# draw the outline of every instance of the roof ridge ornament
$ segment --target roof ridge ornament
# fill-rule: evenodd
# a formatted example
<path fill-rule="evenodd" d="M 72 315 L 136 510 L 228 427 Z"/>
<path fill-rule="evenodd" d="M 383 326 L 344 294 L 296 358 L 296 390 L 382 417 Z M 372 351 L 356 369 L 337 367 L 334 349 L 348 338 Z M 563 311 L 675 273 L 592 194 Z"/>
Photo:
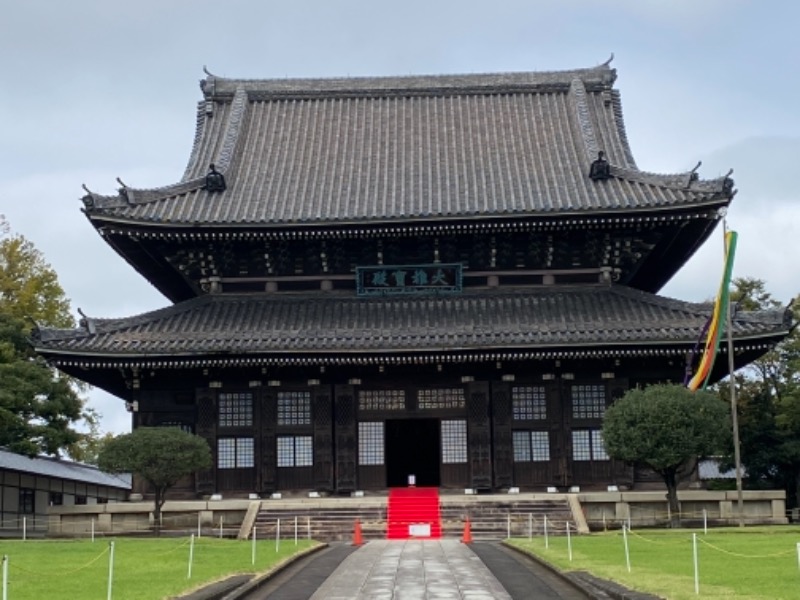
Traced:
<path fill-rule="evenodd" d="M 604 151 L 598 151 L 598 157 L 591 164 L 588 177 L 594 181 L 603 181 L 611 178 L 610 163 L 606 160 Z"/>
<path fill-rule="evenodd" d="M 215 164 L 211 163 L 209 166 L 209 171 L 206 176 L 203 189 L 210 192 L 222 192 L 226 190 L 226 183 L 224 174 L 216 170 Z"/>
<path fill-rule="evenodd" d="M 80 326 L 86 329 L 89 334 L 96 334 L 96 328 L 94 320 L 86 315 L 80 307 L 77 310 L 82 317 L 79 323 Z"/>
<path fill-rule="evenodd" d="M 132 200 L 129 196 L 129 187 L 122 181 L 120 177 L 116 177 L 117 183 L 121 186 L 118 191 L 119 193 L 125 200 L 128 204 L 132 204 Z"/>
<path fill-rule="evenodd" d="M 610 56 L 605 62 L 600 65 L 602 67 L 610 67 L 611 64 L 615 57 L 614 53 L 612 51 Z"/>
<path fill-rule="evenodd" d="M 734 180 L 730 177 L 733 173 L 735 169 L 731 168 L 729 170 L 723 178 L 722 189 L 723 193 L 732 198 L 735 193 L 734 186 Z"/>
<path fill-rule="evenodd" d="M 698 160 L 698 162 L 695 166 L 690 172 L 687 184 L 687 188 L 691 186 L 694 182 L 698 181 L 699 177 L 698 170 L 702 164 L 702 160 Z"/>

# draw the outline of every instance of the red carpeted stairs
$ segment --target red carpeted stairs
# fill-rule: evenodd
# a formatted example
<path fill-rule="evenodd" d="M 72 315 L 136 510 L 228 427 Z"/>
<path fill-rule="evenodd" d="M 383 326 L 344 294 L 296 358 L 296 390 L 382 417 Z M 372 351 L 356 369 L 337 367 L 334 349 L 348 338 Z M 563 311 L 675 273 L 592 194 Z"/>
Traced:
<path fill-rule="evenodd" d="M 437 539 L 441 538 L 441 522 L 438 489 L 430 487 L 410 487 L 406 488 L 390 488 L 387 513 L 387 539 L 413 539 L 424 538 Z"/>

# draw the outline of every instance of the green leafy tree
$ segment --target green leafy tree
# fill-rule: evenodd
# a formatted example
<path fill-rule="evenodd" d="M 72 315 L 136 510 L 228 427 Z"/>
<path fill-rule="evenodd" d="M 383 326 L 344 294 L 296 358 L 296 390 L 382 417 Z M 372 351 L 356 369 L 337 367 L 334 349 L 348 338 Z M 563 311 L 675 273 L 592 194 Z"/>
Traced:
<path fill-rule="evenodd" d="M 98 465 L 102 470 L 113 473 L 133 473 L 144 479 L 154 490 L 154 518 L 157 525 L 160 521 L 161 512 L 168 491 L 182 478 L 199 470 L 210 467 L 212 462 L 210 446 L 204 439 L 174 427 L 139 427 L 131 433 L 118 436 L 107 442 L 100 451 Z"/>
<path fill-rule="evenodd" d="M 57 327 L 73 327 L 75 323 L 70 310 L 70 304 L 58 280 L 56 273 L 45 259 L 43 254 L 28 240 L 22 236 L 10 234 L 8 224 L 0 214 L 0 312 L 18 319 L 32 319 L 37 323 Z"/>
<path fill-rule="evenodd" d="M 683 386 L 660 384 L 640 389 L 630 390 L 606 411 L 603 426 L 603 437 L 607 453 L 614 459 L 647 465 L 662 477 L 666 486 L 673 527 L 679 526 L 680 514 L 677 496 L 677 488 L 683 474 L 687 472 L 686 466 L 700 457 L 721 453 L 729 442 L 730 428 L 729 409 L 716 393 L 705 391 L 692 392 Z"/>
<path fill-rule="evenodd" d="M 91 435 L 78 433 L 75 428 L 82 420 L 92 416 L 84 410 L 84 401 L 79 394 L 83 388 L 78 382 L 59 373 L 34 354 L 27 340 L 34 323 L 58 327 L 73 327 L 74 322 L 67 299 L 54 271 L 33 244 L 22 236 L 11 233 L 7 221 L 0 214 L 0 443 L 13 451 L 27 455 L 68 453 Z"/>
<path fill-rule="evenodd" d="M 17 453 L 33 456 L 41 453 L 54 455 L 78 442 L 81 436 L 72 425 L 81 418 L 83 403 L 67 378 L 61 377 L 39 357 L 34 354 L 28 342 L 27 332 L 20 320 L 0 312 L 0 444 Z"/>
<path fill-rule="evenodd" d="M 800 495 L 800 333 L 795 328 L 786 339 L 735 376 L 739 419 L 741 457 L 745 470 L 745 484 L 751 488 L 777 487 L 786 491 L 789 506 L 797 506 Z M 737 308 L 753 311 L 781 308 L 782 304 L 767 291 L 763 281 L 752 278 L 734 279 L 731 297 Z M 794 322 L 800 322 L 800 302 L 795 301 L 791 309 Z M 719 387 L 722 395 L 728 397 L 728 386 L 724 384 Z"/>

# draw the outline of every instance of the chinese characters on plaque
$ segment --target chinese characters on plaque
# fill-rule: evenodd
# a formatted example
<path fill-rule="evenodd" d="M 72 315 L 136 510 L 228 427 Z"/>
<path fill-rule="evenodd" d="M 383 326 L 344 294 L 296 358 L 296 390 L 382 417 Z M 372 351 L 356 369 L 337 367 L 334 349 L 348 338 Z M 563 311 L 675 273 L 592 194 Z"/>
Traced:
<path fill-rule="evenodd" d="M 386 265 L 363 267 L 356 267 L 357 293 L 362 296 L 426 293 L 457 293 L 462 291 L 462 266 L 459 262 L 451 264 L 405 265 Z"/>

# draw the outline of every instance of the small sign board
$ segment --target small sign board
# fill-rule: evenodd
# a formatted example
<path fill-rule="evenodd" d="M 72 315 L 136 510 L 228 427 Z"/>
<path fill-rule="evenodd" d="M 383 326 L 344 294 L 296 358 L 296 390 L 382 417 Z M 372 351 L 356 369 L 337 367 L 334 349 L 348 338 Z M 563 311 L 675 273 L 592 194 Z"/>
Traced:
<path fill-rule="evenodd" d="M 420 265 L 383 265 L 360 267 L 356 267 L 357 294 L 361 296 L 436 293 L 460 293 L 462 289 L 463 275 L 461 263 L 439 263 Z"/>
<path fill-rule="evenodd" d="M 409 525 L 409 537 L 431 537 L 431 525 L 428 523 L 420 523 L 418 524 L 413 524 Z"/>

